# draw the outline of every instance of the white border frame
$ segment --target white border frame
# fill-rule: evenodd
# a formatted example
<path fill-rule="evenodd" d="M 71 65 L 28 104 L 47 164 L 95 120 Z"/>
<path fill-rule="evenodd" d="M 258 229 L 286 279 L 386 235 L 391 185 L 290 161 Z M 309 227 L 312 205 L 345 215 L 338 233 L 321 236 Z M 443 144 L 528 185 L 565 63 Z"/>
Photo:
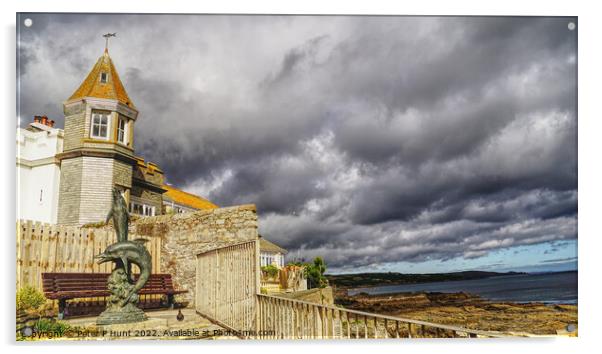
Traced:
<path fill-rule="evenodd" d="M 284 352 L 290 354 L 336 350 L 357 353 L 374 350 L 419 352 L 480 353 L 485 351 L 489 354 L 514 352 L 547 353 L 577 353 L 593 351 L 599 346 L 599 320 L 602 316 L 599 295 L 602 289 L 599 279 L 601 264 L 600 212 L 602 169 L 598 156 L 602 148 L 602 121 L 599 117 L 599 86 L 601 77 L 602 49 L 599 42 L 601 24 L 599 6 L 593 1 L 581 2 L 562 0 L 535 1 L 513 0 L 490 2 L 475 0 L 436 1 L 430 0 L 401 2 L 342 0 L 308 0 L 295 2 L 227 0 L 216 2 L 193 2 L 181 0 L 164 1 L 130 2 L 119 0 L 106 0 L 100 3 L 65 0 L 46 2 L 31 0 L 22 0 L 18 2 L 3 2 L 1 14 L 3 36 L 2 77 L 9 78 L 1 88 L 0 98 L 6 120 L 5 147 L 2 161 L 8 173 L 3 174 L 4 195 L 13 197 L 6 198 L 1 215 L 5 229 L 4 266 L 9 275 L 4 278 L 3 300 L 5 313 L 14 314 L 14 252 L 15 186 L 14 164 L 15 160 L 14 131 L 10 122 L 16 117 L 15 102 L 15 12 L 96 12 L 217 13 L 392 14 L 503 15 L 579 16 L 579 100 L 578 144 L 579 148 L 579 267 L 579 339 L 478 340 L 472 341 L 429 340 L 396 342 L 386 341 L 311 341 L 285 342 L 215 341 L 211 343 L 160 341 L 99 343 L 95 346 L 90 343 L 30 343 L 66 354 L 79 352 L 106 353 L 109 344 L 111 352 L 142 351 L 146 354 L 163 353 L 167 350 L 222 352 L 226 350 L 243 350 L 248 353 Z M 14 322 L 12 316 L 5 316 L 0 333 L 5 335 L 4 346 L 11 346 L 10 351 L 40 351 L 32 345 L 21 343 L 16 348 L 14 341 Z M 224 348 L 232 345 L 239 348 Z"/>

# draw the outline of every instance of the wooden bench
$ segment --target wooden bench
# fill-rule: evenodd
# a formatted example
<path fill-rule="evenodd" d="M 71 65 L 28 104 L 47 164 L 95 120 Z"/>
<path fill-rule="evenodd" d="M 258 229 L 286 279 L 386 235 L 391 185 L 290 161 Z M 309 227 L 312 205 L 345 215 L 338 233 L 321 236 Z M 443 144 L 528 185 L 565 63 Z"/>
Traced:
<path fill-rule="evenodd" d="M 59 301 L 59 319 L 64 318 L 67 301 L 72 299 L 81 298 L 104 298 L 111 295 L 107 288 L 107 281 L 110 273 L 42 273 L 43 290 L 46 298 Z M 167 305 L 173 309 L 175 302 L 175 295 L 188 292 L 185 290 L 175 290 L 173 284 L 171 274 L 151 274 L 146 284 L 138 293 L 140 295 L 167 295 Z M 138 274 L 133 274 L 134 281 L 138 279 Z"/>

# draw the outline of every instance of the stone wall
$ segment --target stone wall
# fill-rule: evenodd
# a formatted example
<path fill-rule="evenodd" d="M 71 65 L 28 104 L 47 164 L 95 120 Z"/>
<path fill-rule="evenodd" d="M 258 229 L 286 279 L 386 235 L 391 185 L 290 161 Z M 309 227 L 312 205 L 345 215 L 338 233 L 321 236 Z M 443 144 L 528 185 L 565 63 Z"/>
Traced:
<path fill-rule="evenodd" d="M 131 164 L 127 163 L 117 160 L 113 160 L 113 183 L 129 189 L 132 187 L 132 177 L 133 169 Z"/>
<path fill-rule="evenodd" d="M 333 289 L 330 287 L 326 287 L 321 289 L 317 288 L 289 293 L 283 293 L 273 294 L 273 295 L 281 297 L 303 301 L 320 304 L 327 305 L 333 305 L 334 303 Z"/>
<path fill-rule="evenodd" d="M 177 289 L 188 290 L 188 294 L 178 295 L 180 300 L 189 302 L 190 306 L 194 305 L 194 295 L 196 278 L 196 258 L 197 254 L 214 249 L 247 241 L 258 239 L 257 229 L 258 225 L 255 205 L 242 205 L 231 207 L 197 211 L 192 213 L 153 216 L 141 218 L 135 221 L 131 227 L 132 235 L 130 239 L 140 236 L 162 237 L 161 256 L 161 272 L 171 274 Z"/>
<path fill-rule="evenodd" d="M 155 214 L 162 214 L 162 204 L 163 198 L 162 194 L 158 193 L 142 187 L 136 184 L 138 180 L 134 180 L 134 182 L 131 191 L 131 195 L 130 200 L 137 203 L 144 204 L 155 207 Z"/>

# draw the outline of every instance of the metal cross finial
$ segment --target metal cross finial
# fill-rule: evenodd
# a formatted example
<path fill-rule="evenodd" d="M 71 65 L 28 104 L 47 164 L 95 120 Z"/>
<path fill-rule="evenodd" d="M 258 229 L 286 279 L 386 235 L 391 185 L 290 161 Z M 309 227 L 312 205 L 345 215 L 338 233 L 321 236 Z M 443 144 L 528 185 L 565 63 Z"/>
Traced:
<path fill-rule="evenodd" d="M 105 52 L 108 52 L 108 41 L 110 37 L 116 37 L 116 33 L 108 33 L 103 35 L 106 41 L 105 46 Z"/>

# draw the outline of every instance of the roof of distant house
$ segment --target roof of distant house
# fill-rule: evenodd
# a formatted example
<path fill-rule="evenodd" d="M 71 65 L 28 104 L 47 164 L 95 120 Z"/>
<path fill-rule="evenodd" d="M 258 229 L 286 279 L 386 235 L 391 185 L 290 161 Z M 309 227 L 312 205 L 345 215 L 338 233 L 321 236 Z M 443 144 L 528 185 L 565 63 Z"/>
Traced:
<path fill-rule="evenodd" d="M 279 253 L 287 254 L 289 252 L 288 251 L 281 247 L 264 238 L 263 236 L 260 236 L 260 251 Z"/>
<path fill-rule="evenodd" d="M 69 101 L 86 97 L 91 97 L 109 99 L 114 99 L 132 108 L 136 108 L 129 97 L 109 56 L 107 51 L 106 51 L 98 60 L 95 65 L 86 78 L 79 87 L 68 100 Z M 101 78 L 101 74 L 105 74 L 105 76 Z"/>
<path fill-rule="evenodd" d="M 164 185 L 162 186 L 166 191 L 163 195 L 167 199 L 181 205 L 195 209 L 205 210 L 214 209 L 218 208 L 218 206 L 211 202 L 201 197 L 181 190 L 169 185 Z"/>

